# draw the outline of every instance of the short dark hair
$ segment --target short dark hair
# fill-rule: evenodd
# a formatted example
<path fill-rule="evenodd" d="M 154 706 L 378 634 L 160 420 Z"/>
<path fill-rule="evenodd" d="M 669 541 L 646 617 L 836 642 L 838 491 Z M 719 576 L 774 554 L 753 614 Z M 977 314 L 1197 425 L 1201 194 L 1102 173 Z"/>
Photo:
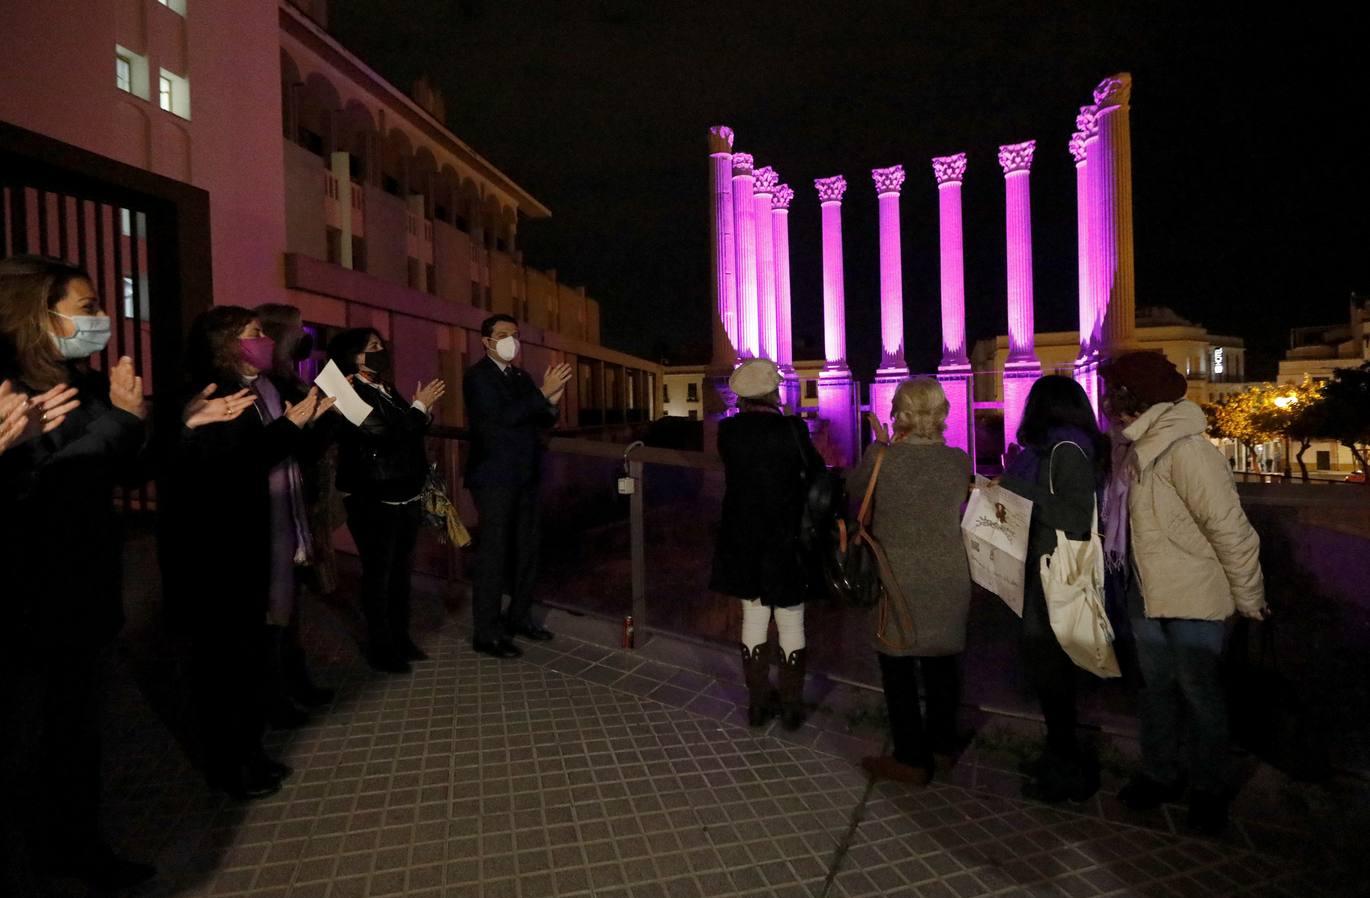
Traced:
<path fill-rule="evenodd" d="M 516 319 L 510 315 L 503 313 L 497 313 L 485 319 L 481 325 L 481 334 L 483 338 L 488 338 L 492 336 L 494 329 L 497 324 L 502 322 L 517 325 L 518 323 Z"/>
<path fill-rule="evenodd" d="M 380 339 L 385 340 L 378 331 L 369 327 L 347 329 L 340 332 L 330 340 L 327 349 L 327 354 L 344 375 L 354 375 L 359 371 L 355 356 L 363 353 L 368 342 L 373 335 Z"/>
<path fill-rule="evenodd" d="M 187 364 L 193 388 L 198 389 L 212 383 L 234 383 L 242 376 L 239 367 L 241 353 L 238 344 L 238 334 L 257 317 L 252 310 L 235 306 L 215 306 L 198 316 L 193 323 L 189 333 L 187 351 Z"/>

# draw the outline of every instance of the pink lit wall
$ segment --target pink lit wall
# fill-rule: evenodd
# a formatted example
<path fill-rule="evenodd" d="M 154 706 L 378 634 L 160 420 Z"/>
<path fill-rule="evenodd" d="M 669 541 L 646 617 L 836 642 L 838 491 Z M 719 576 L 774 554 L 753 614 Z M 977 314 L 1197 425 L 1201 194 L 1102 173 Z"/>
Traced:
<path fill-rule="evenodd" d="M 795 192 L 787 185 L 781 184 L 776 187 L 772 200 L 772 227 L 775 268 L 777 318 L 777 363 L 786 374 L 792 372 L 793 360 L 793 344 L 789 239 L 789 207 Z"/>
<path fill-rule="evenodd" d="M 845 179 L 840 175 L 814 181 L 821 205 L 822 231 L 822 261 L 823 281 L 825 356 L 828 368 L 846 370 L 843 254 L 841 224 L 841 202 L 846 189 Z"/>
<path fill-rule="evenodd" d="M 733 131 L 725 126 L 710 128 L 712 208 L 713 216 L 712 236 L 714 287 L 714 299 L 716 308 L 714 358 L 715 365 L 730 366 L 736 359 L 738 345 L 737 286 L 735 266 L 734 221 L 732 190 L 732 155 Z"/>
<path fill-rule="evenodd" d="M 961 188 L 967 164 L 966 155 L 961 153 L 950 156 L 933 158 L 932 163 L 939 193 L 940 289 L 943 354 L 942 365 L 968 365 L 965 331 L 964 279 Z"/>
<path fill-rule="evenodd" d="M 756 170 L 754 200 L 759 329 L 761 356 L 775 361 L 778 357 L 778 318 L 772 210 L 773 193 L 778 183 L 778 175 L 773 168 L 767 166 Z"/>
<path fill-rule="evenodd" d="M 738 349 L 740 357 L 757 357 L 760 353 L 760 345 L 755 222 L 753 159 L 749 153 L 734 153 L 732 159 L 733 170 L 732 174 L 737 293 L 738 323 Z"/>

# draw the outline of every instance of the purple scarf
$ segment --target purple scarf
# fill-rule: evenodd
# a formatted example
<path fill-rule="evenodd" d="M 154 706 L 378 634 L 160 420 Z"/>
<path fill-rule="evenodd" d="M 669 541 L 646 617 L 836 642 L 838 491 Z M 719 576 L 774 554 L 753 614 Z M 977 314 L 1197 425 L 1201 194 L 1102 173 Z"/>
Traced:
<path fill-rule="evenodd" d="M 292 614 L 295 597 L 294 565 L 309 563 L 312 543 L 305 508 L 302 477 L 298 464 L 292 456 L 271 469 L 269 476 L 269 489 L 271 500 L 271 557 L 272 575 L 269 600 L 268 623 L 279 626 L 287 625 Z M 267 377 L 261 375 L 251 384 L 259 399 L 259 409 L 264 407 L 263 421 L 270 423 L 285 413 L 281 395 Z"/>
<path fill-rule="evenodd" d="M 1110 435 L 1112 442 L 1112 472 L 1105 486 L 1101 517 L 1103 522 L 1105 558 L 1109 570 L 1116 572 L 1126 569 L 1129 548 L 1129 492 L 1134 478 L 1132 449 L 1134 444 L 1127 440 L 1120 428 L 1114 428 Z"/>

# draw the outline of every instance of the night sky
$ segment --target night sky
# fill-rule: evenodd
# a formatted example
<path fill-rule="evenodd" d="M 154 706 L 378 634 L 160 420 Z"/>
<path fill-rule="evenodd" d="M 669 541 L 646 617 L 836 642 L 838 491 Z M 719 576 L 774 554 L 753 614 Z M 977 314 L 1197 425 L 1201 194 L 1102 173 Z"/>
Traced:
<path fill-rule="evenodd" d="M 821 357 L 820 218 L 812 179 L 842 173 L 849 185 L 843 209 L 849 357 L 858 373 L 870 375 L 879 355 L 877 206 L 869 169 L 902 162 L 908 173 L 901 202 L 908 363 L 916 370 L 934 368 L 940 355 L 937 201 L 929 157 L 963 151 L 970 155 L 964 197 L 969 337 L 1005 331 L 1004 182 L 996 157 L 998 145 L 1037 139 L 1032 185 L 1037 330 L 1076 328 L 1075 169 L 1066 148 L 1077 110 L 1102 78 L 1122 69 L 1133 73 L 1132 121 L 1138 306 L 1167 305 L 1219 333 L 1243 336 L 1270 372 L 1294 325 L 1343 322 L 1350 290 L 1370 291 L 1370 180 L 1364 136 L 1367 106 L 1366 17 L 1256 20 L 1258 7 L 1231 7 L 1231 17 L 1195 17 L 1201 5 L 843 2 L 765 4 L 591 0 L 335 0 L 330 27 L 339 39 L 399 86 L 427 73 L 445 93 L 450 128 L 553 210 L 551 221 L 521 223 L 520 239 L 527 261 L 588 289 L 602 304 L 605 344 L 659 360 L 704 361 L 709 348 L 710 270 L 707 128 L 726 123 L 737 133 L 736 147 L 775 167 L 797 193 L 790 212 L 796 357 Z"/>

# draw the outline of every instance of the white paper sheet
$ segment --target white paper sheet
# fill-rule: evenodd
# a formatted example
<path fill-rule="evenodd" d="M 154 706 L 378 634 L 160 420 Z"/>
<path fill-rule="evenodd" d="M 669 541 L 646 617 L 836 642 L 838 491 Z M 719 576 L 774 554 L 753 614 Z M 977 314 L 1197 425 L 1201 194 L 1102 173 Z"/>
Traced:
<path fill-rule="evenodd" d="M 336 399 L 335 409 L 355 426 L 359 426 L 372 412 L 373 408 L 361 398 L 331 359 L 315 379 L 315 385 L 328 396 Z"/>
<path fill-rule="evenodd" d="M 1000 486 L 977 487 L 971 496 L 961 526 L 973 581 L 1001 598 L 1018 616 L 1022 616 L 1026 570 L 1025 563 L 1032 508 L 1032 502 Z"/>

